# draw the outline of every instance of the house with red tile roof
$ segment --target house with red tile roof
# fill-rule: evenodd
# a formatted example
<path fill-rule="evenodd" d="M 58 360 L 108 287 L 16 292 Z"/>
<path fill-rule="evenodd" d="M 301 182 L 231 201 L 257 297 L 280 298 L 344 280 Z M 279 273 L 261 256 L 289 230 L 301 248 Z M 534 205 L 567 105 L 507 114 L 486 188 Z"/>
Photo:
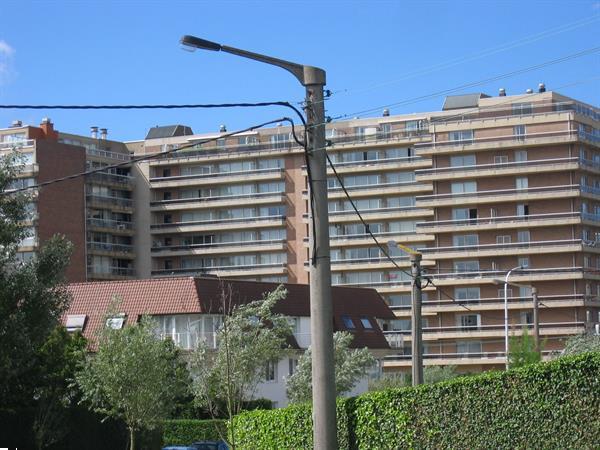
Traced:
<path fill-rule="evenodd" d="M 265 294 L 277 289 L 278 283 L 220 279 L 211 277 L 171 277 L 163 278 L 69 284 L 68 289 L 72 296 L 71 304 L 62 321 L 69 330 L 80 329 L 93 346 L 97 332 L 104 326 L 122 327 L 139 321 L 143 315 L 151 315 L 157 322 L 157 334 L 164 338 L 170 338 L 183 350 L 193 350 L 201 339 L 211 346 L 216 346 L 216 332 L 225 313 L 222 299 L 223 291 L 228 293 L 228 306 L 243 304 L 263 298 Z M 346 287 L 332 287 L 334 331 L 348 331 L 354 335 L 352 346 L 356 348 L 368 347 L 379 362 L 391 350 L 381 328 L 382 321 L 395 319 L 394 315 L 378 292 L 373 289 Z M 310 345 L 310 302 L 308 285 L 284 283 L 288 295 L 276 304 L 275 312 L 289 316 L 293 324 L 294 337 L 290 341 L 291 346 L 301 352 Z M 277 407 L 286 405 L 285 380 L 294 370 L 298 355 L 281 361 L 266 370 L 266 380 L 258 386 L 257 396 L 271 399 Z M 366 378 L 356 386 L 352 395 L 365 391 L 369 382 Z M 115 301 L 118 306 L 107 322 L 108 310 Z"/>

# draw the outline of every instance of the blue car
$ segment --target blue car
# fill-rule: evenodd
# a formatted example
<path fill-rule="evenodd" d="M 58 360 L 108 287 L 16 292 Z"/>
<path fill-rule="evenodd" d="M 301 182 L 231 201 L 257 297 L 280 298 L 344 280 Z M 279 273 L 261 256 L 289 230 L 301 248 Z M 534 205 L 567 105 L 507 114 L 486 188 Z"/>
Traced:
<path fill-rule="evenodd" d="M 225 442 L 221 440 L 217 441 L 201 441 L 195 442 L 191 444 L 191 448 L 195 450 L 229 450 L 229 448 Z"/>

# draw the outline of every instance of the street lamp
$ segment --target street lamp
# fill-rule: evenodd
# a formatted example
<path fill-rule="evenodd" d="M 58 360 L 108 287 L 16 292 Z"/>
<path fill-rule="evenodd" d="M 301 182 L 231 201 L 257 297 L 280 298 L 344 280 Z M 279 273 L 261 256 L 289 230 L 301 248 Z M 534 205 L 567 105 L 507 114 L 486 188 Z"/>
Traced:
<path fill-rule="evenodd" d="M 505 277 L 504 286 L 504 314 L 505 348 L 505 367 L 508 371 L 509 365 L 509 361 L 508 357 L 509 353 L 509 346 L 508 323 L 508 285 L 508 281 L 510 276 L 513 271 L 522 269 L 522 266 L 518 266 L 513 268 L 508 271 Z"/>
<path fill-rule="evenodd" d="M 334 371 L 333 328 L 329 234 L 325 145 L 325 122 L 323 88 L 326 82 L 326 74 L 324 70 L 316 67 L 303 65 L 227 46 L 192 36 L 186 35 L 179 41 L 187 48 L 193 50 L 198 49 L 224 52 L 283 68 L 293 74 L 306 89 L 306 133 L 308 140 L 307 163 L 312 182 L 311 186 L 313 206 L 312 248 L 315 253 L 311 255 L 310 278 L 311 329 L 312 348 L 313 410 L 313 428 L 314 448 L 330 450 L 337 449 L 336 422 L 336 395 Z"/>
<path fill-rule="evenodd" d="M 390 239 L 387 244 L 389 249 L 399 248 L 410 254 L 411 270 L 411 342 L 412 350 L 411 354 L 412 378 L 412 384 L 415 386 L 423 383 L 423 358 L 422 335 L 422 286 L 421 282 L 422 278 L 421 263 L 422 255 L 408 247 L 398 243 Z"/>

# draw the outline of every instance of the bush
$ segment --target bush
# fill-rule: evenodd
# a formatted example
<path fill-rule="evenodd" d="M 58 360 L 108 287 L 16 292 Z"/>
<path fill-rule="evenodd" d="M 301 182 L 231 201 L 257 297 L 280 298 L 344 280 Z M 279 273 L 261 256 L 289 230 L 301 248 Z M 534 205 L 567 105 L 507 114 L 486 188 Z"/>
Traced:
<path fill-rule="evenodd" d="M 364 394 L 356 398 L 338 401 L 338 432 L 339 448 L 351 449 L 422 448 L 595 448 L 600 440 L 600 428 L 597 423 L 597 414 L 600 409 L 600 353 L 588 353 L 529 366 L 505 372 L 491 372 L 413 388 L 402 388 Z M 236 443 L 240 449 L 265 449 L 270 448 L 291 449 L 312 448 L 312 433 L 310 405 L 304 404 L 273 411 L 246 412 L 236 418 Z"/>
<path fill-rule="evenodd" d="M 188 445 L 195 441 L 208 440 L 219 440 L 226 436 L 226 428 L 225 421 L 221 420 L 200 420 L 179 419 L 175 420 L 168 420 L 163 423 L 163 439 L 164 445 Z"/>

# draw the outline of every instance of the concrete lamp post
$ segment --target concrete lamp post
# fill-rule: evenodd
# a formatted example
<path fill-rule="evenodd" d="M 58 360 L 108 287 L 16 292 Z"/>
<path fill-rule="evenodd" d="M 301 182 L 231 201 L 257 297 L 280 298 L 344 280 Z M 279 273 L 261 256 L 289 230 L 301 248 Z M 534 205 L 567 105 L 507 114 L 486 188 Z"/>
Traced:
<path fill-rule="evenodd" d="M 325 122 L 323 89 L 326 82 L 326 74 L 324 70 L 316 67 L 304 65 L 220 44 L 185 34 L 179 42 L 189 50 L 199 49 L 225 52 L 282 68 L 292 73 L 306 90 L 306 105 L 305 109 L 308 141 L 308 167 L 312 177 L 312 187 L 313 215 L 312 219 L 315 232 L 311 237 L 314 243 L 315 254 L 311 255 L 310 284 L 312 360 L 313 400 L 313 426 L 314 448 L 328 450 L 337 449 L 336 422 L 336 395 L 334 371 L 333 328 L 329 233 L 327 194 L 327 182 L 325 149 Z"/>

